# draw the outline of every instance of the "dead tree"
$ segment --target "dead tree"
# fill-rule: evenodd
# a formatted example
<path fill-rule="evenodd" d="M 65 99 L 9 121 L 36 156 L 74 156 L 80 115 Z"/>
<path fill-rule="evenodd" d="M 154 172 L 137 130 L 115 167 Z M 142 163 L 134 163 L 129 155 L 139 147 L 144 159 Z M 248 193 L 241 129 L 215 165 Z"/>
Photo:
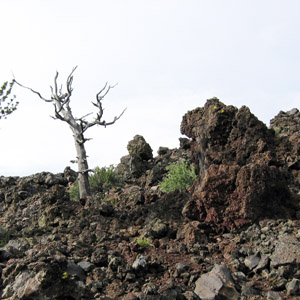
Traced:
<path fill-rule="evenodd" d="M 79 118 L 74 117 L 70 105 L 70 100 L 73 90 L 72 86 L 73 80 L 73 74 L 77 67 L 75 67 L 67 78 L 65 93 L 62 89 L 62 86 L 58 87 L 58 83 L 57 81 L 59 73 L 57 71 L 54 80 L 54 86 L 50 86 L 51 90 L 51 95 L 50 99 L 45 98 L 38 92 L 32 89 L 22 85 L 16 81 L 16 83 L 23 87 L 28 89 L 39 96 L 43 101 L 51 103 L 54 105 L 55 114 L 51 118 L 66 122 L 72 131 L 75 143 L 77 158 L 76 160 L 78 164 L 78 178 L 80 199 L 88 198 L 91 194 L 88 172 L 93 171 L 89 169 L 85 147 L 85 143 L 90 139 L 84 137 L 85 132 L 90 128 L 96 125 L 104 126 L 105 127 L 113 124 L 122 116 L 126 109 L 124 109 L 120 115 L 115 117 L 112 121 L 108 122 L 102 119 L 104 110 L 102 106 L 102 100 L 114 86 L 111 86 L 106 83 L 104 87 L 96 94 L 96 101 L 91 103 L 98 109 L 94 118 L 90 122 L 85 119 L 94 113 L 90 113 Z"/>

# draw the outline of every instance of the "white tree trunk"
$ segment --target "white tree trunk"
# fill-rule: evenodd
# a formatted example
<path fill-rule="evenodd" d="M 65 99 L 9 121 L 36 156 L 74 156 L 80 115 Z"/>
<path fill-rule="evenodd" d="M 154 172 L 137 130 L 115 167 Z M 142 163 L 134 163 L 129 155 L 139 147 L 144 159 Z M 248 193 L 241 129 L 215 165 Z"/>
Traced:
<path fill-rule="evenodd" d="M 88 166 L 87 157 L 84 145 L 82 142 L 82 144 L 75 140 L 75 145 L 77 154 L 78 162 L 78 174 L 79 172 L 78 179 L 79 187 L 80 199 L 84 199 L 90 196 L 91 194 L 89 181 L 88 170 Z"/>
<path fill-rule="evenodd" d="M 85 140 L 81 130 L 79 126 L 75 123 L 76 124 L 70 125 L 70 127 L 73 133 L 74 138 L 77 157 L 78 169 L 78 173 L 79 195 L 80 199 L 85 199 L 91 195 L 91 193 L 89 181 L 89 174 L 88 176 L 89 169 L 87 159 L 87 157 L 84 144 L 86 140 Z"/>

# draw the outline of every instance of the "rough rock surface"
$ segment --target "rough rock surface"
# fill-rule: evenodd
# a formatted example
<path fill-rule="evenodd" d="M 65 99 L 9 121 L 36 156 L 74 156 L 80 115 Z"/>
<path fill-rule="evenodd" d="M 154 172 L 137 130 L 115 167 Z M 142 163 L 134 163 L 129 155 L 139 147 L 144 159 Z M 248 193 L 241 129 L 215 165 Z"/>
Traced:
<path fill-rule="evenodd" d="M 239 299 L 243 300 L 266 299 L 300 300 L 300 261 L 299 257 L 300 231 L 300 215 L 297 211 L 300 172 L 298 167 L 299 149 L 294 144 L 299 142 L 299 113 L 297 109 L 286 113 L 281 112 L 271 123 L 273 129 L 268 129 L 251 114 L 247 108 L 238 109 L 224 105 L 215 99 L 208 101 L 205 107 L 187 114 L 182 125 L 192 140 L 182 138 L 178 149 L 160 148 L 157 156 L 153 157 L 144 138 L 135 138 L 130 143 L 129 155 L 123 157 L 117 168 L 126 184 L 112 188 L 105 194 L 98 193 L 84 204 L 70 198 L 68 190 L 76 178 L 76 173 L 69 168 L 59 175 L 45 172 L 25 177 L 0 177 L 0 299 L 7 300 L 116 300 L 168 300 Z M 158 184 L 166 173 L 165 166 L 182 159 L 197 165 L 198 177 L 191 190 L 162 193 Z M 139 155 L 131 150 L 137 148 L 148 155 Z M 287 192 L 284 199 L 275 193 Z M 133 145 L 144 144 L 140 148 Z M 140 157 L 135 162 L 132 157 Z M 263 202 L 258 204 L 256 197 Z M 294 207 L 294 214 L 289 211 Z"/>
<path fill-rule="evenodd" d="M 279 155 L 278 140 L 273 130 L 269 129 L 250 112 L 249 108 L 244 106 L 239 109 L 232 106 L 227 106 L 215 98 L 207 101 L 204 107 L 188 112 L 183 118 L 180 131 L 192 139 L 192 154 L 199 177 L 194 187 L 192 198 L 183 211 L 185 217 L 206 223 L 221 231 L 226 230 L 231 231 L 252 223 L 263 218 L 282 217 L 295 217 L 296 212 L 299 208 L 299 203 L 294 201 L 295 196 L 289 187 L 291 173 Z M 292 166 L 296 168 L 295 161 L 299 161 L 299 154 L 294 151 L 291 155 L 294 162 Z M 294 132 L 293 142 L 300 136 L 300 132 Z"/>
<path fill-rule="evenodd" d="M 229 270 L 225 266 L 221 265 L 215 265 L 213 269 L 208 273 L 203 274 L 196 282 L 195 293 L 197 295 L 203 300 L 212 300 L 220 298 L 230 299 L 234 300 L 238 300 L 240 296 L 239 292 L 235 288 L 233 279 Z"/>

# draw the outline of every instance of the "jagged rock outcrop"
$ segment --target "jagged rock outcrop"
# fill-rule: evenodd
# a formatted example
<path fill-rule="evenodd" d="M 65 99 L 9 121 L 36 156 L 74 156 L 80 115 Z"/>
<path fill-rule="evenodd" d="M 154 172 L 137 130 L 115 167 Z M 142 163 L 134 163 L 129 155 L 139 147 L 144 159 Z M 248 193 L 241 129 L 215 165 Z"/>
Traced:
<path fill-rule="evenodd" d="M 183 118 L 181 126 L 181 132 L 191 138 L 192 155 L 198 175 L 198 182 L 194 185 L 192 198 L 184 208 L 183 213 L 187 218 L 198 220 L 211 226 L 220 231 L 226 230 L 231 231 L 254 222 L 262 218 L 289 217 L 295 216 L 295 210 L 300 208 L 292 204 L 293 196 L 288 186 L 288 171 L 282 161 L 278 158 L 274 131 L 269 129 L 250 112 L 249 108 L 244 106 L 239 109 L 235 107 L 226 105 L 214 98 L 207 101 L 204 107 L 188 112 Z"/>

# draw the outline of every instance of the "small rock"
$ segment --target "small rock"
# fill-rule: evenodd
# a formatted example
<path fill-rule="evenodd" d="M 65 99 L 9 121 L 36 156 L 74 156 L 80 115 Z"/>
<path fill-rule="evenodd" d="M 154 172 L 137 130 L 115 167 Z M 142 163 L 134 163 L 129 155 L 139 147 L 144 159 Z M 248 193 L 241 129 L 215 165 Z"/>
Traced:
<path fill-rule="evenodd" d="M 300 111 L 296 108 L 295 108 L 291 109 L 292 110 L 285 112 L 289 115 L 293 115 L 298 113 Z"/>
<path fill-rule="evenodd" d="M 169 149 L 170 148 L 164 147 L 159 147 L 158 152 L 157 151 L 158 155 L 164 155 L 168 153 Z"/>
<path fill-rule="evenodd" d="M 99 208 L 99 211 L 101 215 L 106 216 L 112 216 L 114 212 L 114 209 L 111 203 L 107 202 L 102 202 Z"/>
<path fill-rule="evenodd" d="M 255 255 L 251 255 L 247 257 L 246 257 L 244 261 L 244 264 L 251 270 L 253 270 L 257 265 L 258 267 L 258 265 L 260 261 L 260 257 L 259 257 Z"/>
<path fill-rule="evenodd" d="M 196 287 L 194 291 L 200 298 L 202 300 L 212 300 L 220 298 L 218 297 L 234 300 L 238 300 L 240 296 L 235 288 L 233 280 L 229 270 L 223 265 L 215 265 L 211 272 L 203 274 L 196 282 Z"/>
<path fill-rule="evenodd" d="M 108 267 L 113 271 L 117 271 L 119 265 L 121 265 L 122 261 L 120 257 L 115 256 L 111 256 L 110 258 L 109 256 L 109 262 Z"/>
<path fill-rule="evenodd" d="M 293 235 L 285 235 L 283 236 L 279 236 L 279 238 L 275 245 L 275 250 L 272 256 L 271 257 L 271 265 L 272 267 L 276 267 L 280 265 L 284 265 L 294 263 L 300 263 L 300 245 L 298 239 Z"/>
<path fill-rule="evenodd" d="M 288 295 L 297 295 L 299 291 L 300 281 L 299 279 L 293 278 L 288 284 L 287 282 L 286 288 Z"/>
<path fill-rule="evenodd" d="M 176 266 L 176 268 L 179 274 L 180 274 L 188 270 L 189 268 L 189 266 L 187 264 L 183 263 L 177 263 Z"/>
<path fill-rule="evenodd" d="M 72 261 L 69 261 L 67 267 L 66 273 L 70 276 L 77 278 L 81 280 L 84 280 L 85 278 L 85 274 L 82 268 L 76 264 Z"/>
<path fill-rule="evenodd" d="M 24 200 L 31 195 L 30 194 L 30 193 L 26 191 L 19 191 L 18 194 L 21 198 L 23 200 Z"/>
<path fill-rule="evenodd" d="M 281 297 L 279 292 L 273 291 L 269 291 L 267 294 L 267 300 L 282 300 L 283 298 Z"/>
<path fill-rule="evenodd" d="M 168 231 L 168 225 L 164 223 L 160 220 L 157 220 L 154 224 L 151 229 L 151 235 L 155 238 L 160 238 L 165 237 Z"/>
<path fill-rule="evenodd" d="M 247 285 L 243 285 L 242 288 L 242 295 L 247 297 L 248 300 L 250 297 L 259 295 L 259 292 L 255 289 L 252 287 Z"/>
<path fill-rule="evenodd" d="M 258 264 L 254 270 L 255 272 L 259 272 L 264 269 L 268 266 L 270 260 L 268 255 L 263 255 L 260 259 L 259 263 Z"/>
<path fill-rule="evenodd" d="M 145 284 L 144 284 L 142 288 L 142 292 L 147 295 L 152 295 L 157 294 L 157 287 L 154 283 L 150 282 Z"/>
<path fill-rule="evenodd" d="M 146 266 L 147 265 L 145 257 L 142 255 L 138 257 L 137 258 L 134 262 L 133 261 L 132 268 L 137 270 L 138 269 L 144 269 Z"/>
<path fill-rule="evenodd" d="M 94 265 L 91 263 L 87 261 L 82 261 L 78 263 L 78 267 L 79 265 L 85 272 L 89 272 L 90 270 L 94 268 Z"/>
<path fill-rule="evenodd" d="M 239 271 L 240 272 L 236 272 L 235 271 L 234 276 L 236 279 L 236 280 L 241 281 L 246 281 L 246 276 L 243 272 Z"/>

